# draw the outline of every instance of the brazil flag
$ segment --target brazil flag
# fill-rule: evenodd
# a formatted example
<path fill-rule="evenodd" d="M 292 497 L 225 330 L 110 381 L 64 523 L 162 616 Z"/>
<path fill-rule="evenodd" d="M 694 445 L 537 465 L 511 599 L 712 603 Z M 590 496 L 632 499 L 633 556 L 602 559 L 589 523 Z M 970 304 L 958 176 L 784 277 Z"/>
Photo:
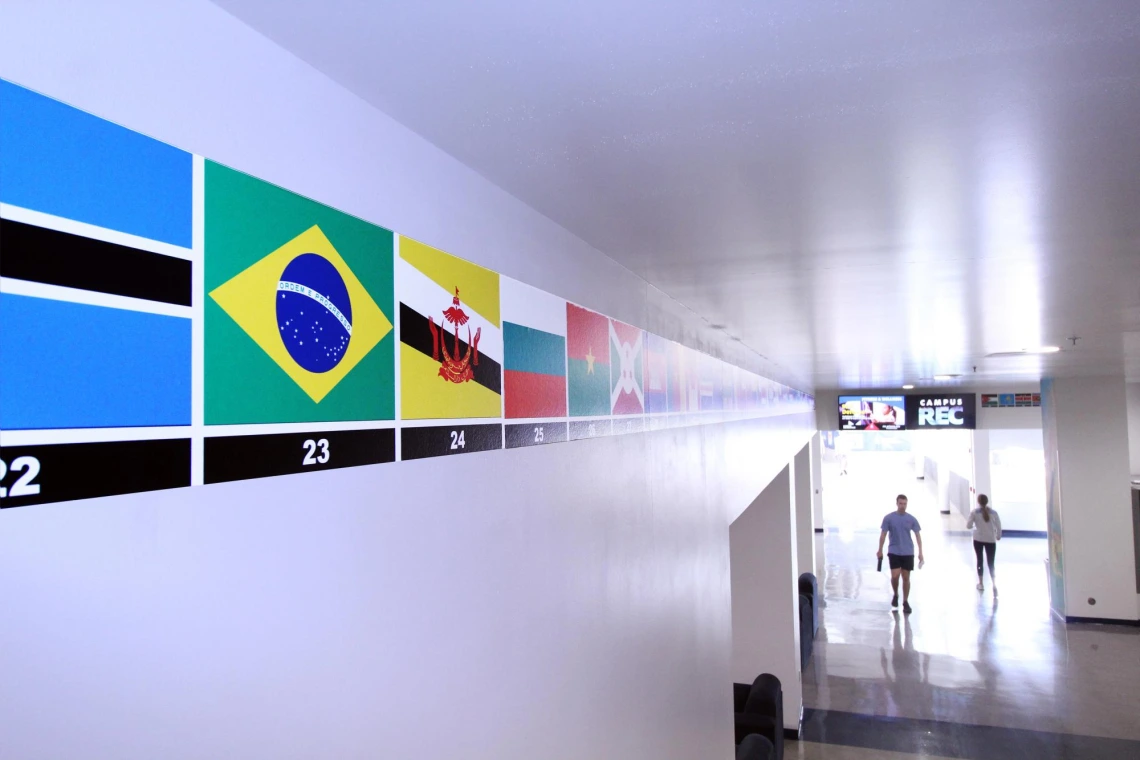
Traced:
<path fill-rule="evenodd" d="M 393 234 L 387 230 L 207 160 L 205 173 L 205 424 L 271 423 L 394 419 Z"/>

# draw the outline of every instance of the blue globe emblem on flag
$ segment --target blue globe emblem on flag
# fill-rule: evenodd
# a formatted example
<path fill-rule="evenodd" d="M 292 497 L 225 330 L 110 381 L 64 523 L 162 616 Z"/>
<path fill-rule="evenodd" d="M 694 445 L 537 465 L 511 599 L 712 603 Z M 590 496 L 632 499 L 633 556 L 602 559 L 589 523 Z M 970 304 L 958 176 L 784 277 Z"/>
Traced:
<path fill-rule="evenodd" d="M 280 336 L 290 356 L 304 369 L 314 373 L 328 372 L 338 365 L 345 355 L 352 333 L 352 306 L 347 287 L 339 271 L 327 258 L 314 253 L 304 253 L 293 258 L 285 268 L 277 285 L 276 314 Z"/>

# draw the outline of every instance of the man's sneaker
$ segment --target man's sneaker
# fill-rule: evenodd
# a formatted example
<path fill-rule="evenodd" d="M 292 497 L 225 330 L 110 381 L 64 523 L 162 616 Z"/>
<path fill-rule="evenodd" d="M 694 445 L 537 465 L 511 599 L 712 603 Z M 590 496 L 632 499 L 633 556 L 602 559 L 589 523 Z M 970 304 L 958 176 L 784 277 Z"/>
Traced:
<path fill-rule="evenodd" d="M 911 605 L 910 607 L 909 603 L 904 601 L 903 608 L 904 615 L 905 614 L 910 614 L 912 610 Z"/>
<path fill-rule="evenodd" d="M 984 591 L 984 585 L 980 580 L 976 587 L 978 591 Z"/>
<path fill-rule="evenodd" d="M 892 598 L 891 603 L 891 607 L 893 608 L 897 608 L 898 606 L 898 595 L 896 592 Z"/>

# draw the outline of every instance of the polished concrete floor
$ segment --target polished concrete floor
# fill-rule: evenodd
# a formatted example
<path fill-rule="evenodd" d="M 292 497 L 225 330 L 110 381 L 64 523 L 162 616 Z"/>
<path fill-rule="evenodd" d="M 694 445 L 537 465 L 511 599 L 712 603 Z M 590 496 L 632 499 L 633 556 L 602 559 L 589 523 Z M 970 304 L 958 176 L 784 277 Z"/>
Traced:
<path fill-rule="evenodd" d="M 926 488 L 902 462 L 900 455 L 863 455 L 848 463 L 848 476 L 824 472 L 826 533 L 816 535 L 816 561 L 822 602 L 821 625 L 813 658 L 804 674 L 804 741 L 789 744 L 789 758 L 949 757 L 974 758 L 1140 758 L 1140 628 L 1065 625 L 1050 615 L 1044 566 L 1045 540 L 1009 537 L 998 544 L 997 565 L 1000 596 L 977 591 L 972 544 L 959 519 L 941 516 L 933 506 Z M 911 510 L 923 525 L 926 566 L 912 575 L 911 616 L 890 609 L 889 572 L 876 572 L 878 524 L 900 490 L 911 496 Z"/>

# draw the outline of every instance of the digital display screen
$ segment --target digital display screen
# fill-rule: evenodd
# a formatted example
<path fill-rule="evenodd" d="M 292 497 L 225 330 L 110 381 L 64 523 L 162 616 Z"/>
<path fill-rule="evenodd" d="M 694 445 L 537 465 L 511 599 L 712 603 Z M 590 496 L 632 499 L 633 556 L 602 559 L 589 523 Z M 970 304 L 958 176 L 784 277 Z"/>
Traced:
<path fill-rule="evenodd" d="M 840 429 L 868 431 L 881 430 L 903 430 L 907 428 L 906 397 L 899 396 L 839 396 Z"/>
<path fill-rule="evenodd" d="M 930 429 L 976 429 L 976 394 L 965 394 L 923 395 L 910 395 L 906 397 L 911 413 L 908 427 L 913 430 Z"/>

